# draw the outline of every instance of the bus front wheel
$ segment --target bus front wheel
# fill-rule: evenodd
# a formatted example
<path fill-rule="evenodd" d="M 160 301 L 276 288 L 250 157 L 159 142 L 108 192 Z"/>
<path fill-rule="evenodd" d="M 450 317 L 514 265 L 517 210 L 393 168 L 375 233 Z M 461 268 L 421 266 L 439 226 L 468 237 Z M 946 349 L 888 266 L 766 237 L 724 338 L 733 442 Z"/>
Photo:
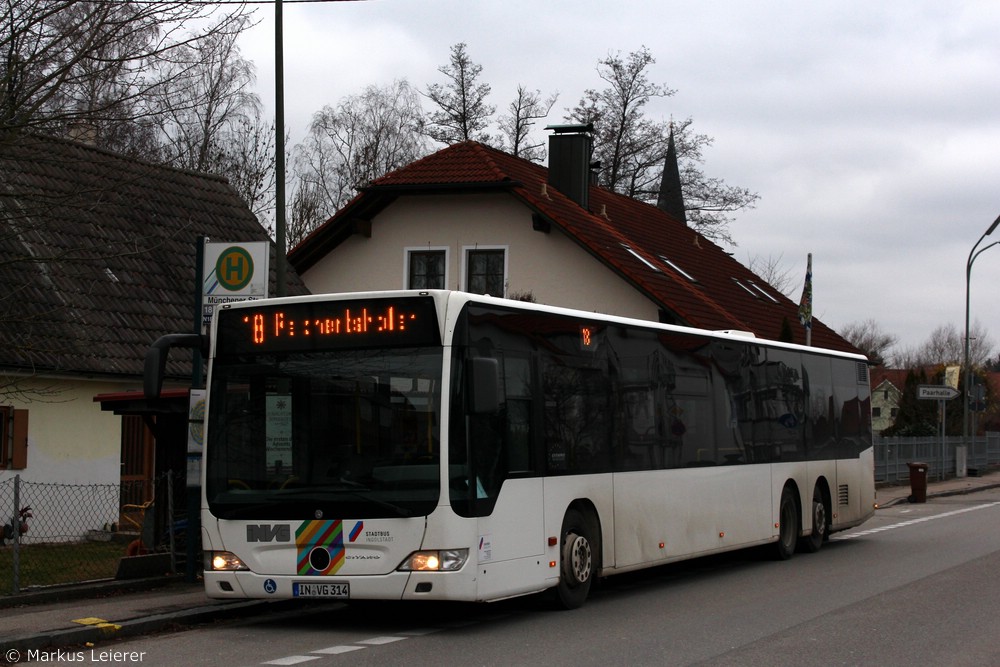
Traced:
<path fill-rule="evenodd" d="M 594 523 L 586 514 L 574 509 L 569 509 L 564 518 L 561 535 L 561 561 L 559 582 L 556 588 L 556 596 L 558 604 L 565 609 L 573 609 L 582 606 L 588 595 L 596 570 L 596 559 L 599 552 L 599 541 Z"/>
<path fill-rule="evenodd" d="M 775 556 L 780 560 L 786 560 L 792 557 L 797 547 L 799 528 L 799 512 L 793 489 L 789 487 L 785 487 L 782 492 L 779 507 L 779 534 L 775 552 Z"/>

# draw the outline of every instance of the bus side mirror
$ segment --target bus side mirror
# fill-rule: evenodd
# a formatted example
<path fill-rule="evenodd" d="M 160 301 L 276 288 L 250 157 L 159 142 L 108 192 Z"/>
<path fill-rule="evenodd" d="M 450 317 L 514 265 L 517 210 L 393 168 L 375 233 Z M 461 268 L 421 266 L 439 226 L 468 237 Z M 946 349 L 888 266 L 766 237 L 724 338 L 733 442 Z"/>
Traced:
<path fill-rule="evenodd" d="M 470 392 L 469 401 L 469 406 L 471 414 L 496 414 L 499 410 L 499 381 L 498 360 L 494 358 L 482 357 L 472 357 L 469 361 L 467 383 L 467 388 Z"/>
<path fill-rule="evenodd" d="M 170 349 L 174 347 L 181 347 L 197 349 L 201 351 L 203 356 L 207 356 L 208 346 L 206 337 L 199 334 L 169 334 L 161 337 L 153 343 L 147 351 L 144 363 L 144 394 L 147 399 L 158 399 L 160 395 L 165 374 L 167 357 Z"/>

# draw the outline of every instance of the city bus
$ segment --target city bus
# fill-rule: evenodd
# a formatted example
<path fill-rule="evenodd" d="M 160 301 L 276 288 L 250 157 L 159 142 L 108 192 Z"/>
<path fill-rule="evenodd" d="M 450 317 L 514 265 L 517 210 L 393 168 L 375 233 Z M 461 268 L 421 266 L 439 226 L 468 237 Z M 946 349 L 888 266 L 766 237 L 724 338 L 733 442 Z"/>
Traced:
<path fill-rule="evenodd" d="M 311 295 L 225 304 L 215 313 L 209 337 L 170 335 L 153 345 L 147 360 L 146 392 L 157 395 L 168 348 L 205 343 L 209 361 L 201 505 L 205 590 L 211 598 L 291 598 L 489 601 L 542 592 L 567 609 L 583 605 L 594 579 L 737 549 L 764 547 L 780 559 L 818 550 L 831 534 L 860 524 L 874 513 L 874 474 L 867 359 L 862 356 L 758 339 L 749 333 L 708 331 L 452 291 L 431 290 Z"/>

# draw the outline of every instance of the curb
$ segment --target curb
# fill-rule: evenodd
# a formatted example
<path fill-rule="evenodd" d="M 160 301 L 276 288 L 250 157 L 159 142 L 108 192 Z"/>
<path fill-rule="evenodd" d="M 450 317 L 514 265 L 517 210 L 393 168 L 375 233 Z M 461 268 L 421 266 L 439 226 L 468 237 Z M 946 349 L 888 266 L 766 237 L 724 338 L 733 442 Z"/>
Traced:
<path fill-rule="evenodd" d="M 260 613 L 266 608 L 275 611 L 281 611 L 290 606 L 289 601 L 246 600 L 237 602 L 205 605 L 188 609 L 157 614 L 116 623 L 108 622 L 77 628 L 54 630 L 3 639 L 4 654 L 0 656 L 0 664 L 14 664 L 28 657 L 28 653 L 47 650 L 52 651 L 69 646 L 82 646 L 104 641 L 148 634 L 176 625 L 194 625 L 213 620 L 237 618 Z"/>

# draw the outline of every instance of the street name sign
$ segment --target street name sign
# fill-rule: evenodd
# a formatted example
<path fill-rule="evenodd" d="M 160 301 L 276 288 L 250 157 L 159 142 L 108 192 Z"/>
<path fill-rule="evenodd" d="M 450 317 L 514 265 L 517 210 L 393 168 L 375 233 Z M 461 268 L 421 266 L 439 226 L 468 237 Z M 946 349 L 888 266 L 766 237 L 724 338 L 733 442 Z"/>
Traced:
<path fill-rule="evenodd" d="M 960 395 L 959 391 L 947 385 L 918 385 L 918 399 L 937 400 L 945 401 L 954 399 Z"/>

